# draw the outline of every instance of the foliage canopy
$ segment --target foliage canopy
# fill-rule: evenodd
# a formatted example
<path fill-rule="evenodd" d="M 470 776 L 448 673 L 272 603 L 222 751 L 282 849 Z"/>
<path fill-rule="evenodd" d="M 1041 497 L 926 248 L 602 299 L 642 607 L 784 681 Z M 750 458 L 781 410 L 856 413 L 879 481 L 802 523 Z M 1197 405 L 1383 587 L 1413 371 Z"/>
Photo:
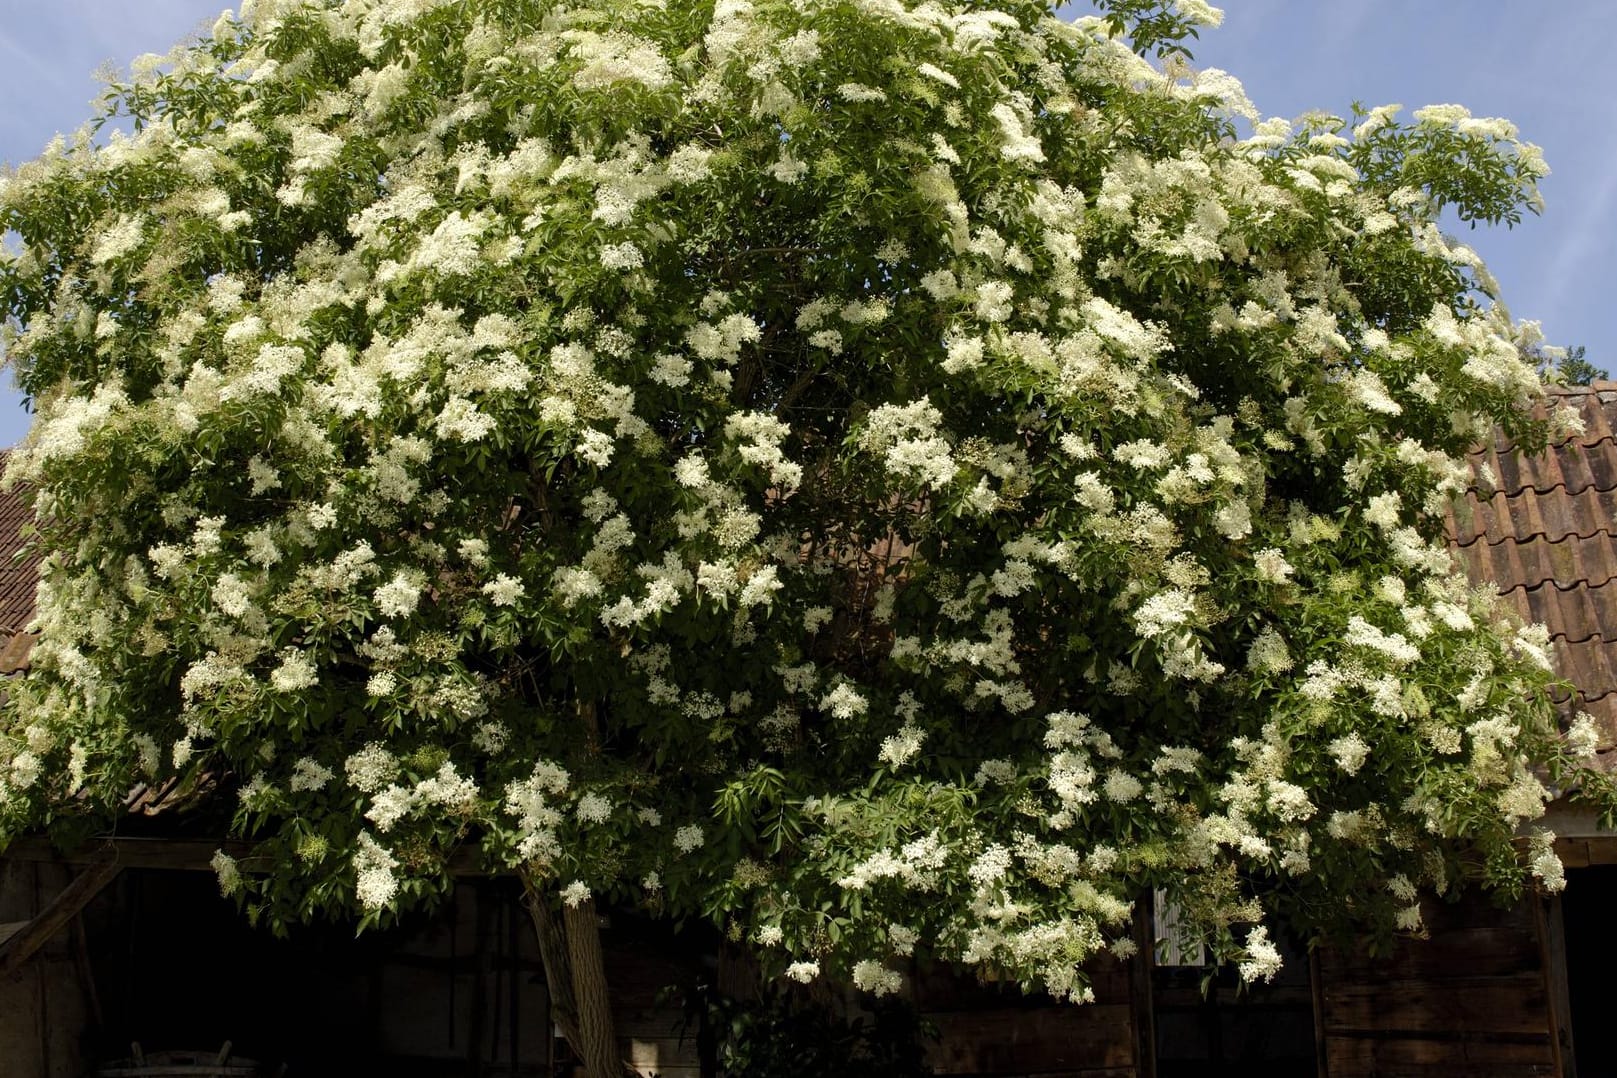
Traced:
<path fill-rule="evenodd" d="M 1248 977 L 1274 972 L 1264 919 L 1418 927 L 1420 897 L 1476 880 L 1507 889 L 1561 881 L 1547 838 L 1515 838 L 1594 747 L 1590 724 L 1556 730 L 1543 632 L 1511 625 L 1455 573 L 1441 538 L 1444 507 L 1470 482 L 1463 452 L 1495 425 L 1542 441 L 1531 326 L 1512 325 L 1476 255 L 1440 233 L 1439 214 L 1510 223 L 1534 203 L 1542 159 L 1509 125 L 1450 106 L 1259 122 L 1233 78 L 1188 67 L 1181 43 L 1217 14 L 1196 0 L 1117 3 L 1073 21 L 1032 0 L 460 0 L 260 0 L 109 94 L 137 133 L 56 144 L 0 187 L 0 223 L 19 239 L 0 260 L 9 356 L 40 414 L 9 475 L 28 484 L 46 551 L 33 672 L 14 686 L 0 733 L 0 841 L 27 829 L 105 822 L 133 782 L 208 773 L 234 790 L 251 860 L 218 859 L 221 885 L 274 924 L 354 909 L 373 922 L 442 892 L 449 852 L 466 843 L 555 893 L 708 918 L 756 945 L 768 970 L 801 980 L 836 973 L 883 994 L 916 949 L 1081 1000 L 1091 956 L 1128 950 L 1131 901 L 1165 887 Z"/>

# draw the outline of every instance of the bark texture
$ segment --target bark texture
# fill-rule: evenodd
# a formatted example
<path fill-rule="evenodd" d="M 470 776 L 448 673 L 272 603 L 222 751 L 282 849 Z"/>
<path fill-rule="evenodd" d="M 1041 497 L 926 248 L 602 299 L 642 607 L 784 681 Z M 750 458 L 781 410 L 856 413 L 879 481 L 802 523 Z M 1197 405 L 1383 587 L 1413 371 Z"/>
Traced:
<path fill-rule="evenodd" d="M 628 1070 L 618 1052 L 610 995 L 601 948 L 598 916 L 592 899 L 564 907 L 563 915 L 581 1043 L 577 1046 L 590 1078 L 619 1078 Z"/>
<path fill-rule="evenodd" d="M 609 989 L 600 941 L 599 922 L 593 899 L 564 908 L 559 916 L 535 882 L 525 879 L 525 904 L 535 928 L 550 995 L 552 1016 L 563 1036 L 583 1062 L 588 1078 L 618 1078 L 634 1072 L 619 1055 Z"/>

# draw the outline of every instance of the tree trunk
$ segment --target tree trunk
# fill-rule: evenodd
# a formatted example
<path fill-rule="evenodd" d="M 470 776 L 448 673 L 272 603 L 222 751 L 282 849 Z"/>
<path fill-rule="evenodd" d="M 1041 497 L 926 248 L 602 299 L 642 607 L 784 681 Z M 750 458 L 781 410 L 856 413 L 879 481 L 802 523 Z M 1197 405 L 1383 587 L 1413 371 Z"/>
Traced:
<path fill-rule="evenodd" d="M 587 1078 L 620 1078 L 631 1071 L 619 1055 L 609 992 L 600 942 L 598 916 L 592 899 L 563 909 L 560 919 L 533 882 L 524 877 L 525 903 L 538 936 L 554 1021 L 569 1044 L 583 1062 Z"/>
<path fill-rule="evenodd" d="M 556 1025 L 583 1063 L 587 1078 L 618 1078 L 637 1073 L 625 1063 L 618 1051 L 609 989 L 600 942 L 599 919 L 593 899 L 563 906 L 560 919 L 529 872 L 522 873 L 526 904 L 537 933 Z M 601 750 L 600 726 L 594 700 L 579 700 L 577 714 L 589 756 L 598 756 Z"/>
<path fill-rule="evenodd" d="M 618 1051 L 610 997 L 600 942 L 598 917 L 592 898 L 563 909 L 574 996 L 582 1042 L 578 1047 L 590 1078 L 619 1078 L 626 1070 Z"/>

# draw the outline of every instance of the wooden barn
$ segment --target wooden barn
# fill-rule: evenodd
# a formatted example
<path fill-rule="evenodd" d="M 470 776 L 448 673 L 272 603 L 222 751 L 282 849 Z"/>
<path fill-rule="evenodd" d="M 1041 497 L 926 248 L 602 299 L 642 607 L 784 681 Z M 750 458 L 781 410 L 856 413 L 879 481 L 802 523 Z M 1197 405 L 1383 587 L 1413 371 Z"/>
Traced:
<path fill-rule="evenodd" d="M 314 926 L 281 941 L 253 929 L 218 893 L 209 864 L 223 830 L 204 797 L 137 788 L 127 826 L 64 857 L 41 842 L 16 842 L 0 860 L 0 1073 L 6 1078 L 149 1074 L 527 1076 L 570 1074 L 565 1045 L 554 1037 L 540 960 L 514 880 L 465 877 L 437 916 L 357 938 L 339 926 Z M 1617 900 L 1617 836 L 1560 805 L 1551 814 L 1571 883 L 1566 893 L 1500 910 L 1479 897 L 1425 911 L 1431 938 L 1402 941 L 1391 954 L 1293 945 L 1276 983 L 1240 992 L 1231 972 L 1201 967 L 1200 956 L 1158 944 L 1163 925 L 1142 912 L 1135 927 L 1141 953 L 1126 961 L 1104 959 L 1095 972 L 1096 1003 L 1065 1007 L 934 969 L 912 971 L 909 999 L 934 1030 L 925 1058 L 933 1074 L 1043 1078 L 1171 1078 L 1182 1075 L 1497 1078 L 1617 1074 L 1617 1033 L 1604 1018 L 1604 981 L 1617 959 L 1606 913 Z M 1617 759 L 1617 382 L 1563 391 L 1585 418 L 1585 434 L 1529 459 L 1503 439 L 1472 457 L 1498 477 L 1495 490 L 1471 495 L 1452 515 L 1453 548 L 1474 581 L 1492 583 L 1526 618 L 1549 626 L 1562 673 L 1580 690 L 1564 706 L 1595 715 L 1604 734 L 1603 755 Z M 714 1072 L 703 1016 L 680 1005 L 726 977 L 718 939 L 617 916 L 602 932 L 624 1054 L 644 1076 L 703 1078 Z M 26 668 L 34 566 L 0 560 L 0 672 Z M 24 512 L 13 498 L 0 499 L 0 550 L 19 550 Z M 160 1052 L 184 1049 L 193 1069 L 160 1070 Z"/>

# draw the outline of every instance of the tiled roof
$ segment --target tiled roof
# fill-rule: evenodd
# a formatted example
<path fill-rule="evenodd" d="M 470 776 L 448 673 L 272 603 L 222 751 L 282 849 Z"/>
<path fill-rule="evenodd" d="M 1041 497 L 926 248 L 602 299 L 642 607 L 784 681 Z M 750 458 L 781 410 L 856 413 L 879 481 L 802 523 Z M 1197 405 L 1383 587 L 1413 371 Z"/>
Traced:
<path fill-rule="evenodd" d="M 1578 688 L 1577 698 L 1566 706 L 1593 713 L 1602 729 L 1605 755 L 1617 745 L 1617 432 L 1617 382 L 1601 382 L 1589 387 L 1568 387 L 1555 392 L 1584 418 L 1585 432 L 1538 454 L 1526 457 L 1503 435 L 1469 458 L 1481 488 L 1486 489 L 1484 466 L 1495 478 L 1491 493 L 1471 492 L 1450 514 L 1451 545 L 1474 583 L 1492 583 L 1525 620 L 1543 623 L 1550 631 L 1559 673 Z"/>
<path fill-rule="evenodd" d="M 24 529 L 31 525 L 32 515 L 18 491 L 0 491 L 0 633 L 10 634 L 19 631 L 32 619 L 39 557 L 33 554 L 20 560 L 16 556 L 25 543 Z M 4 471 L 10 451 L 0 450 L 0 474 Z"/>
<path fill-rule="evenodd" d="M 17 490 L 0 491 L 0 675 L 12 674 L 26 667 L 33 637 L 21 631 L 33 617 L 39 558 L 33 554 L 19 558 L 26 540 L 25 530 L 31 523 L 31 513 Z M 10 451 L 0 450 L 0 474 L 5 468 Z"/>

